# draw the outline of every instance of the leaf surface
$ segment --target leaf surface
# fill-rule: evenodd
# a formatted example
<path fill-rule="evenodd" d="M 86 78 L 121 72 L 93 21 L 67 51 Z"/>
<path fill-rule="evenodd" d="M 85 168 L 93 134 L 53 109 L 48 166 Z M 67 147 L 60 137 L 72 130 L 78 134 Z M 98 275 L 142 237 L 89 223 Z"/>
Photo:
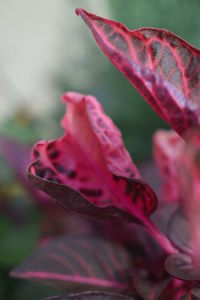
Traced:
<path fill-rule="evenodd" d="M 200 96 L 200 51 L 190 45 L 182 39 L 174 34 L 164 29 L 146 28 L 131 31 L 121 23 L 105 19 L 90 13 L 82 9 L 77 9 L 76 13 L 81 16 L 90 29 L 98 45 L 104 53 L 110 60 L 128 79 L 144 97 L 152 107 L 163 119 L 169 123 L 174 130 L 182 136 L 188 128 L 200 122 L 199 116 L 200 112 L 199 102 Z"/>
<path fill-rule="evenodd" d="M 35 281 L 42 284 L 50 285 L 67 290 L 68 288 L 77 287 L 84 289 L 89 287 L 94 289 L 95 287 L 107 289 L 121 290 L 125 290 L 129 289 L 131 285 L 130 280 L 130 274 L 132 270 L 131 266 L 132 264 L 130 254 L 123 248 L 118 245 L 94 238 L 85 236 L 64 236 L 62 237 L 56 238 L 39 247 L 33 255 L 23 263 L 11 272 L 11 276 L 14 277 Z"/>
<path fill-rule="evenodd" d="M 94 96 L 87 96 L 73 92 L 69 92 L 63 96 L 63 100 L 67 105 L 67 112 L 62 121 L 62 125 L 66 131 L 63 137 L 56 140 L 39 142 L 34 148 L 32 154 L 32 163 L 28 170 L 28 176 L 32 185 L 44 191 L 56 199 L 59 204 L 80 213 L 101 218 L 116 217 L 142 221 L 154 211 L 157 203 L 157 198 L 150 186 L 141 179 L 139 173 L 130 156 L 124 146 L 120 132 L 109 117 L 104 113 L 102 108 Z"/>

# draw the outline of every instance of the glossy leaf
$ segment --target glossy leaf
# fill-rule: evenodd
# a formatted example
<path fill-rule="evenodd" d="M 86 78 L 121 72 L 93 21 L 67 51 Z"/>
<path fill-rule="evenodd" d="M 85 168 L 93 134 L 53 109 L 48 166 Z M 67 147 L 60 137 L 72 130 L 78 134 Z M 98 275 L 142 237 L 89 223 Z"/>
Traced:
<path fill-rule="evenodd" d="M 181 253 L 175 253 L 177 254 L 173 254 L 167 257 L 165 264 L 165 267 L 168 273 L 177 278 L 182 280 L 195 281 L 199 281 L 200 279 L 200 271 L 197 269 L 195 267 L 194 261 L 193 261 L 191 256 Z"/>
<path fill-rule="evenodd" d="M 180 151 L 182 146 L 184 142 L 177 134 L 177 133 L 171 130 L 159 130 L 154 134 L 153 141 L 153 148 L 154 156 L 161 180 L 161 197 L 167 202 L 177 202 L 181 199 L 178 181 L 178 160 L 180 155 Z"/>
<path fill-rule="evenodd" d="M 76 236 L 65 236 L 54 239 L 40 247 L 30 258 L 11 272 L 11 276 L 38 282 L 42 284 L 50 285 L 67 290 L 70 287 L 81 287 L 82 289 L 98 287 L 99 288 L 121 290 L 125 290 L 130 288 L 130 275 L 132 271 L 132 264 L 131 259 L 128 253 L 123 247 L 101 240 L 84 236 L 80 237 Z"/>
<path fill-rule="evenodd" d="M 92 96 L 87 96 L 76 93 L 70 92 L 63 95 L 63 100 L 67 104 L 67 112 L 63 119 L 62 124 L 66 132 L 62 138 L 53 141 L 45 142 L 40 142 L 34 147 L 32 161 L 33 161 L 28 170 L 28 176 L 33 186 L 44 191 L 56 199 L 61 206 L 69 208 L 77 212 L 88 215 L 103 218 L 122 218 L 142 221 L 154 211 L 157 201 L 156 196 L 148 184 L 141 180 L 138 172 L 122 142 L 121 133 L 108 116 L 106 116 L 97 100 Z"/>
<path fill-rule="evenodd" d="M 117 294 L 101 292 L 85 292 L 83 293 L 70 295 L 66 298 L 61 297 L 57 296 L 58 297 L 53 297 L 42 299 L 45 300 L 68 300 L 66 299 L 73 300 L 110 300 L 135 300 L 132 298 L 130 298 L 126 296 Z"/>
<path fill-rule="evenodd" d="M 77 9 L 76 13 L 82 17 L 91 30 L 94 37 L 97 43 L 104 53 L 111 61 L 128 79 L 144 97 L 152 107 L 164 120 L 168 122 L 177 133 L 183 135 L 188 128 L 200 122 L 199 116 L 200 112 L 199 102 L 200 94 L 200 51 L 196 49 L 174 34 L 164 29 L 144 28 L 131 31 L 122 24 L 114 21 L 108 20 L 92 14 L 82 9 Z"/>

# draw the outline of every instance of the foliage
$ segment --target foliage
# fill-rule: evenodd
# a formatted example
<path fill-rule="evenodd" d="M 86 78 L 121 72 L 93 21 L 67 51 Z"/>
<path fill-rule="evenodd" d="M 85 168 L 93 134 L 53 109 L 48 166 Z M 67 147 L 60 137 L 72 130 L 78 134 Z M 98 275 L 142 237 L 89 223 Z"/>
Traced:
<path fill-rule="evenodd" d="M 200 263 L 199 248 L 200 244 L 199 225 L 199 141 L 200 134 L 199 123 L 199 80 L 200 52 L 182 39 L 166 30 L 147 28 L 129 31 L 123 24 L 101 18 L 78 8 L 77 13 L 81 16 L 90 28 L 97 43 L 111 61 L 129 80 L 144 97 L 154 110 L 178 133 L 165 131 L 157 132 L 154 138 L 154 154 L 162 181 L 162 200 L 159 199 L 151 186 L 144 180 L 123 144 L 120 132 L 109 117 L 105 114 L 95 97 L 71 92 L 63 95 L 63 101 L 67 103 L 67 111 L 62 122 L 65 132 L 61 138 L 37 143 L 33 148 L 31 160 L 27 173 L 30 184 L 24 175 L 27 162 L 29 149 L 13 142 L 10 128 L 8 134 L 11 139 L 1 139 L 1 149 L 20 180 L 41 212 L 40 233 L 38 240 L 38 248 L 33 255 L 11 272 L 11 276 L 31 280 L 63 290 L 63 295 L 44 299 L 141 299 L 199 299 Z M 6 248 L 15 249 L 20 255 L 12 256 L 12 251 L 6 256 L 3 243 L 0 264 L 9 267 L 16 263 L 30 251 L 30 241 L 28 248 L 20 246 L 27 242 L 27 236 L 29 231 L 31 240 L 38 229 L 26 218 L 28 209 L 25 204 L 26 214 L 21 214 L 17 209 L 19 202 L 10 204 L 7 199 L 13 196 L 12 187 L 10 195 L 1 191 L 2 211 L 7 214 L 11 222 L 2 219 L 2 240 L 8 235 L 14 235 L 16 239 L 5 239 Z M 164 221 L 168 223 L 168 233 L 163 234 L 160 230 Z M 20 224 L 26 224 L 25 234 L 18 235 Z M 49 197 L 50 195 L 61 208 L 56 207 Z M 77 218 L 74 212 L 84 216 Z M 155 243 L 148 235 L 154 238 Z M 79 295 L 74 293 L 80 290 Z"/>

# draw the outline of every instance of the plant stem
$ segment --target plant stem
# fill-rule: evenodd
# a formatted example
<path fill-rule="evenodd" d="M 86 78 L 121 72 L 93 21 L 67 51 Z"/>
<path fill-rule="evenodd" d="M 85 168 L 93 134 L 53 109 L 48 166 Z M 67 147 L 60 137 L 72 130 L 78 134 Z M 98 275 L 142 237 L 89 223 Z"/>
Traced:
<path fill-rule="evenodd" d="M 150 219 L 144 219 L 143 222 L 147 231 L 158 243 L 162 248 L 164 250 L 169 254 L 172 254 L 177 252 L 178 251 L 172 244 L 168 238 L 156 227 Z"/>

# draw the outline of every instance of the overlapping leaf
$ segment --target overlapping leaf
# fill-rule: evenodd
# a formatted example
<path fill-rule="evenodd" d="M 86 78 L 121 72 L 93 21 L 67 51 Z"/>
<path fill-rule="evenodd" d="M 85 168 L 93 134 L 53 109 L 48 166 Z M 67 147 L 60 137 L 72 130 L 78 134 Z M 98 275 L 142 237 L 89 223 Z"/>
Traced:
<path fill-rule="evenodd" d="M 184 295 L 186 290 L 188 290 L 187 285 L 186 283 L 177 279 L 173 278 L 166 277 L 157 281 L 153 280 L 141 280 L 141 278 L 138 278 L 138 280 L 134 280 L 134 285 L 139 295 L 145 300 L 170 300 L 168 299 L 179 300 Z"/>
<path fill-rule="evenodd" d="M 167 258 L 165 266 L 167 271 L 172 275 L 183 280 L 195 281 L 200 280 L 200 260 L 199 247 L 200 243 L 199 228 L 200 223 L 199 222 L 200 204 L 199 200 L 200 192 L 199 194 L 200 174 L 199 162 L 200 146 L 200 132 L 199 128 L 194 128 L 189 131 L 186 137 L 186 143 L 182 148 L 180 153 L 178 178 L 179 180 L 180 190 L 182 193 L 182 203 L 184 212 L 184 216 L 178 213 L 173 217 L 170 227 L 170 235 L 173 241 L 183 253 L 177 253 L 172 255 Z"/>
<path fill-rule="evenodd" d="M 83 293 L 71 295 L 66 298 L 60 297 L 59 296 L 55 297 L 49 297 L 42 300 L 68 300 L 66 299 L 73 300 L 134 300 L 133 298 L 129 298 L 129 297 L 123 295 L 110 293 L 100 292 L 85 292 Z"/>
<path fill-rule="evenodd" d="M 199 300 L 200 298 L 200 287 L 199 285 L 195 285 L 197 286 L 194 286 L 191 288 L 189 290 L 181 299 L 182 300 Z"/>
<path fill-rule="evenodd" d="M 196 49 L 174 34 L 164 29 L 144 28 L 131 31 L 122 24 L 114 21 L 108 20 L 92 14 L 82 9 L 75 10 L 84 20 L 91 30 L 98 45 L 115 66 L 119 69 L 138 90 L 157 113 L 165 120 L 182 136 L 189 127 L 200 123 L 199 115 L 200 111 L 199 101 L 200 97 L 200 51 Z"/>
<path fill-rule="evenodd" d="M 171 130 L 159 130 L 154 134 L 153 141 L 153 147 L 154 157 L 161 179 L 161 197 L 167 202 L 176 202 L 180 201 L 180 193 L 178 181 L 178 161 L 180 153 L 181 148 L 184 142 L 177 134 L 177 133 Z"/>
<path fill-rule="evenodd" d="M 180 253 L 176 253 L 178 254 L 173 254 L 169 256 L 168 257 L 166 260 L 165 265 L 167 272 L 173 276 L 182 280 L 195 281 L 199 281 L 200 279 L 200 271 L 197 269 L 196 268 L 193 259 L 192 261 L 192 257 L 186 254 Z"/>
<path fill-rule="evenodd" d="M 11 272 L 11 276 L 38 282 L 42 284 L 50 285 L 67 290 L 71 289 L 75 286 L 83 289 L 90 288 L 99 288 L 119 290 L 125 290 L 129 289 L 131 285 L 130 278 L 132 270 L 132 259 L 126 250 L 118 245 L 94 238 L 85 236 L 64 236 L 52 240 L 38 249 L 30 258 Z"/>
<path fill-rule="evenodd" d="M 36 145 L 33 151 L 33 162 L 28 170 L 28 176 L 32 185 L 44 191 L 56 199 L 59 204 L 80 213 L 101 218 L 118 218 L 141 222 L 153 212 L 156 206 L 156 196 L 148 184 L 141 180 L 137 169 L 133 163 L 122 141 L 120 132 L 109 117 L 105 115 L 100 105 L 93 96 L 86 96 L 76 93 L 70 92 L 63 95 L 63 101 L 68 103 L 67 112 L 62 122 L 62 124 L 66 132 L 63 137 L 57 140 L 46 142 L 41 142 Z"/>

